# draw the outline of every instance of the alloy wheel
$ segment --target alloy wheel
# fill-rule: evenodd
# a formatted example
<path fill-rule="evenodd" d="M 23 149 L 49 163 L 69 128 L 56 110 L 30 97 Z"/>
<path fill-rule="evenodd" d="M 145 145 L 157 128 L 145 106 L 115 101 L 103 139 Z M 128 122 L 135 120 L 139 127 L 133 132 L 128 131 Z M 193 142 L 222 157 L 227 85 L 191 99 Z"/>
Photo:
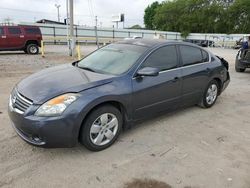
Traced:
<path fill-rule="evenodd" d="M 206 96 L 206 102 L 210 105 L 214 103 L 217 97 L 218 91 L 217 85 L 215 84 L 210 84 L 212 85 L 208 88 Z"/>
<path fill-rule="evenodd" d="M 90 138 L 92 143 L 98 146 L 102 146 L 107 144 L 112 141 L 112 140 L 115 136 L 117 134 L 118 128 L 118 121 L 117 117 L 113 114 L 109 113 L 105 113 L 101 115 L 92 123 L 90 130 Z"/>
<path fill-rule="evenodd" d="M 32 54 L 36 54 L 37 52 L 37 48 L 35 46 L 31 46 L 30 49 L 30 53 Z"/>

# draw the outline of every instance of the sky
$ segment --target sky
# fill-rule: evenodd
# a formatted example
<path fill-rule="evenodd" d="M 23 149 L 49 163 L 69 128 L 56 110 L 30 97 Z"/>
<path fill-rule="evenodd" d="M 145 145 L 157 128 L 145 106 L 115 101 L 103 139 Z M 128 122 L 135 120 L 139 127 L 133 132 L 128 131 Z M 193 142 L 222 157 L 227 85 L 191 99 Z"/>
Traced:
<path fill-rule="evenodd" d="M 125 27 L 130 27 L 136 24 L 143 26 L 143 21 L 144 9 L 156 0 L 74 0 L 74 20 L 75 24 L 90 26 L 92 26 L 95 24 L 94 17 L 97 16 L 98 20 L 98 27 L 111 27 L 115 25 L 111 20 L 112 16 L 121 13 L 125 13 Z M 40 19 L 44 19 L 57 20 L 57 9 L 54 4 L 61 5 L 60 10 L 60 18 L 62 22 L 66 15 L 66 0 L 0 0 L 0 23 L 4 21 L 6 18 L 10 18 L 12 22 L 16 23 L 25 22 L 32 22 L 36 21 Z M 118 27 L 122 27 L 123 23 L 120 23 Z M 164 0 L 158 0 L 158 2 L 162 2 Z"/>

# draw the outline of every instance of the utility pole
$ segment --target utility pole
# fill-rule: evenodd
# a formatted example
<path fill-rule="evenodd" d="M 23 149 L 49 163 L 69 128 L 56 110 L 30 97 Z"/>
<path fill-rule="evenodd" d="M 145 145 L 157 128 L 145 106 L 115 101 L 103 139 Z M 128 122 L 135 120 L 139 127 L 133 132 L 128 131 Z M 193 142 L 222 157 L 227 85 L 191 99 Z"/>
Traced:
<path fill-rule="evenodd" d="M 95 16 L 95 30 L 96 40 L 96 44 L 99 49 L 99 43 L 98 36 L 97 27 L 98 19 L 97 21 L 97 16 Z"/>
<path fill-rule="evenodd" d="M 66 0 L 66 22 L 67 36 L 67 44 L 69 51 L 69 56 L 70 54 L 70 48 L 69 33 L 69 0 Z"/>
<path fill-rule="evenodd" d="M 56 9 L 57 7 L 58 18 L 58 22 L 60 22 L 60 9 L 61 5 L 57 4 L 55 4 Z"/>
<path fill-rule="evenodd" d="M 73 0 L 69 0 L 69 4 L 70 20 L 70 56 L 73 56 L 74 54 L 75 43 L 74 34 L 74 21 L 73 14 L 74 16 L 73 11 Z"/>

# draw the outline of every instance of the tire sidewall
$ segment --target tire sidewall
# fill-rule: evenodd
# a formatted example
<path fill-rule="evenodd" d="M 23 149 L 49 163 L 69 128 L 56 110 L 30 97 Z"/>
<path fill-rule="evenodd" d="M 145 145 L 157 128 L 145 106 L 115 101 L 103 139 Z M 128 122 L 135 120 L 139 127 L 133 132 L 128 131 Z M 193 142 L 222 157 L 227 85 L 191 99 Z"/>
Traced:
<path fill-rule="evenodd" d="M 88 149 L 92 151 L 100 151 L 107 148 L 113 144 L 115 142 L 119 135 L 121 131 L 122 127 L 122 121 L 123 123 L 121 112 L 116 108 L 110 105 L 106 105 L 98 108 L 91 112 L 87 117 L 82 126 L 83 126 L 80 133 L 80 137 L 79 139 L 82 144 Z M 108 144 L 101 146 L 96 145 L 93 143 L 92 142 L 90 138 L 90 130 L 93 123 L 100 115 L 104 114 L 105 113 L 110 113 L 116 116 L 116 117 L 118 121 L 118 129 L 116 134 L 112 140 Z"/>
<path fill-rule="evenodd" d="M 35 55 L 39 53 L 39 49 L 37 45 L 35 44 L 30 44 L 27 46 L 27 50 L 25 50 L 29 53 L 27 54 Z M 36 48 L 36 52 L 34 53 L 33 54 L 30 50 L 31 47 L 35 47 Z"/>
<path fill-rule="evenodd" d="M 219 91 L 219 86 L 217 81 L 215 80 L 213 80 L 209 82 L 208 86 L 207 86 L 203 95 L 203 97 L 202 102 L 204 107 L 209 108 L 213 106 L 216 102 L 218 97 Z M 206 100 L 206 96 L 209 88 L 212 84 L 215 84 L 217 87 L 217 94 L 216 98 L 212 104 L 208 104 Z"/>

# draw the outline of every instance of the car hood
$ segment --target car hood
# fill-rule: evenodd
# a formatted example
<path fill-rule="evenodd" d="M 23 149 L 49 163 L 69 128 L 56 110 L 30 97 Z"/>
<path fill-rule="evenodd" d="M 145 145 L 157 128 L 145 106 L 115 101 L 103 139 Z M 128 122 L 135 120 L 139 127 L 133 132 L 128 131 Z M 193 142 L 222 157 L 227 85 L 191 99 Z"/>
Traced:
<path fill-rule="evenodd" d="M 36 104 L 41 104 L 45 102 L 50 99 L 62 94 L 72 92 L 78 92 L 95 87 L 106 84 L 112 82 L 112 78 L 115 76 L 109 75 L 96 73 L 89 71 L 81 69 L 70 64 L 58 66 L 46 69 L 31 75 L 27 77 L 17 84 L 17 89 L 19 93 L 31 100 Z"/>

